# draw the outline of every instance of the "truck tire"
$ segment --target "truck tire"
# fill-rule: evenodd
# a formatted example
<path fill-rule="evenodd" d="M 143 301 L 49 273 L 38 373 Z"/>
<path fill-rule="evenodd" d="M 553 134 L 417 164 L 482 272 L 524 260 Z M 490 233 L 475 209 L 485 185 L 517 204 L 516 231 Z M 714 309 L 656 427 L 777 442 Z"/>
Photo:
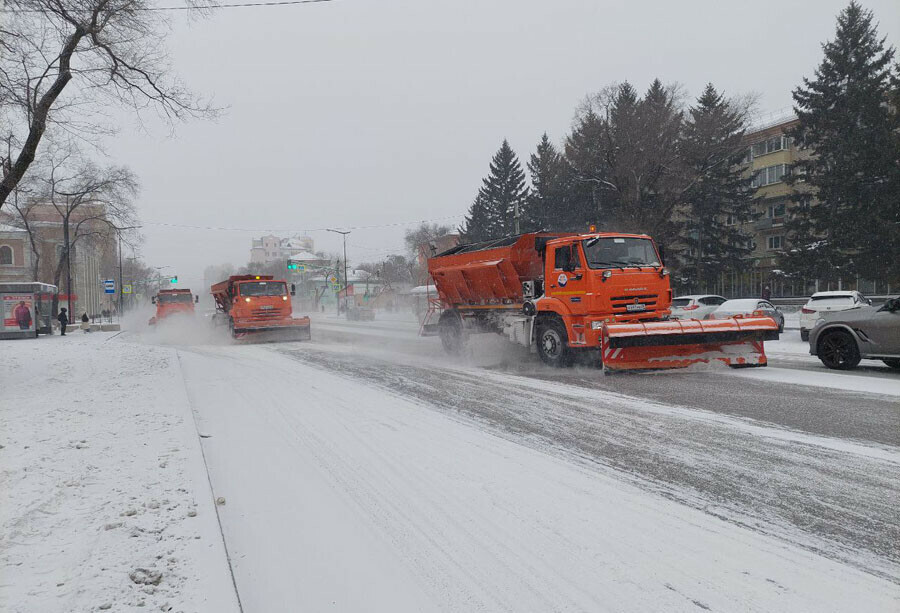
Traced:
<path fill-rule="evenodd" d="M 854 368 L 859 364 L 861 357 L 855 340 L 849 332 L 842 330 L 832 330 L 822 334 L 818 340 L 817 353 L 821 361 L 829 368 L 841 370 L 849 370 Z"/>
<path fill-rule="evenodd" d="M 438 322 L 438 332 L 445 352 L 451 355 L 457 355 L 461 353 L 465 345 L 466 340 L 461 318 L 457 312 L 452 310 L 443 312 Z"/>
<path fill-rule="evenodd" d="M 573 353 L 568 344 L 568 336 L 565 325 L 558 318 L 547 318 L 539 321 L 536 333 L 536 342 L 538 355 L 543 362 L 548 365 L 558 367 L 570 366 L 573 361 Z"/>

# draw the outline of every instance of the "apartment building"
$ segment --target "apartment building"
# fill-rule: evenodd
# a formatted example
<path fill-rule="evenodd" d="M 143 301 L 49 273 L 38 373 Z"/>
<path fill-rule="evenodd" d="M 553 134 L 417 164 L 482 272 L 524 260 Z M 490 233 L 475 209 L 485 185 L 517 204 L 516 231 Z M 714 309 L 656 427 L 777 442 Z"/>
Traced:
<path fill-rule="evenodd" d="M 286 260 L 295 255 L 314 252 L 314 240 L 307 236 L 298 236 L 287 238 L 283 238 L 273 235 L 269 235 L 252 239 L 250 254 L 250 264 L 263 265 Z"/>

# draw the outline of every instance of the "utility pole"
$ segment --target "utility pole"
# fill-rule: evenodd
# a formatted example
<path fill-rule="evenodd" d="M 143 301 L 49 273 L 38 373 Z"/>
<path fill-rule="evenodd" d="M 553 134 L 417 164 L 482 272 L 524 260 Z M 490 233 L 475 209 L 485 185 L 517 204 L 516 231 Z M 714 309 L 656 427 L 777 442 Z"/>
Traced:
<path fill-rule="evenodd" d="M 347 271 L 347 263 L 346 240 L 346 236 L 350 234 L 350 231 L 341 231 L 333 229 L 327 229 L 327 231 L 339 234 L 341 234 L 343 239 L 343 248 L 344 270 L 344 287 L 345 309 L 348 301 L 348 290 L 349 282 Z"/>
<path fill-rule="evenodd" d="M 72 296 L 71 273 L 71 252 L 68 217 L 70 213 L 69 204 L 69 196 L 67 193 L 66 198 L 66 216 L 63 227 L 64 231 L 64 238 L 66 258 L 66 266 L 67 270 L 66 274 L 67 284 L 66 282 L 67 294 L 67 312 L 69 323 L 73 323 L 72 314 Z"/>

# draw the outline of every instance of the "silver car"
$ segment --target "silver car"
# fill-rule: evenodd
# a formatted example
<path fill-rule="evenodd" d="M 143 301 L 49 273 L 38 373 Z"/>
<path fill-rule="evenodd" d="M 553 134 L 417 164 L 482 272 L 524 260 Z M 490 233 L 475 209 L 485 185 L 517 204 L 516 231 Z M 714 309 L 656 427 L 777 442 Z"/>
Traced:
<path fill-rule="evenodd" d="M 861 359 L 879 359 L 893 369 L 900 369 L 900 298 L 891 298 L 880 307 L 863 306 L 850 310 L 823 314 L 809 335 L 810 353 L 817 356 L 829 368 L 844 370 L 852 369 L 858 365 Z"/>

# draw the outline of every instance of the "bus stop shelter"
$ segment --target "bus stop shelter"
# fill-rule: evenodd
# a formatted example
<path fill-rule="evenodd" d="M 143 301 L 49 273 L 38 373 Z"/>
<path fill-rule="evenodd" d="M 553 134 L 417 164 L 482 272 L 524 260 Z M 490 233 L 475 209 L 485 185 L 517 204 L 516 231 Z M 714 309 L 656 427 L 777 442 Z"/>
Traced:
<path fill-rule="evenodd" d="M 13 282 L 9 283 L 0 283 L 0 339 L 32 338 L 40 334 L 52 334 L 52 301 L 58 290 L 56 286 L 37 282 Z"/>

